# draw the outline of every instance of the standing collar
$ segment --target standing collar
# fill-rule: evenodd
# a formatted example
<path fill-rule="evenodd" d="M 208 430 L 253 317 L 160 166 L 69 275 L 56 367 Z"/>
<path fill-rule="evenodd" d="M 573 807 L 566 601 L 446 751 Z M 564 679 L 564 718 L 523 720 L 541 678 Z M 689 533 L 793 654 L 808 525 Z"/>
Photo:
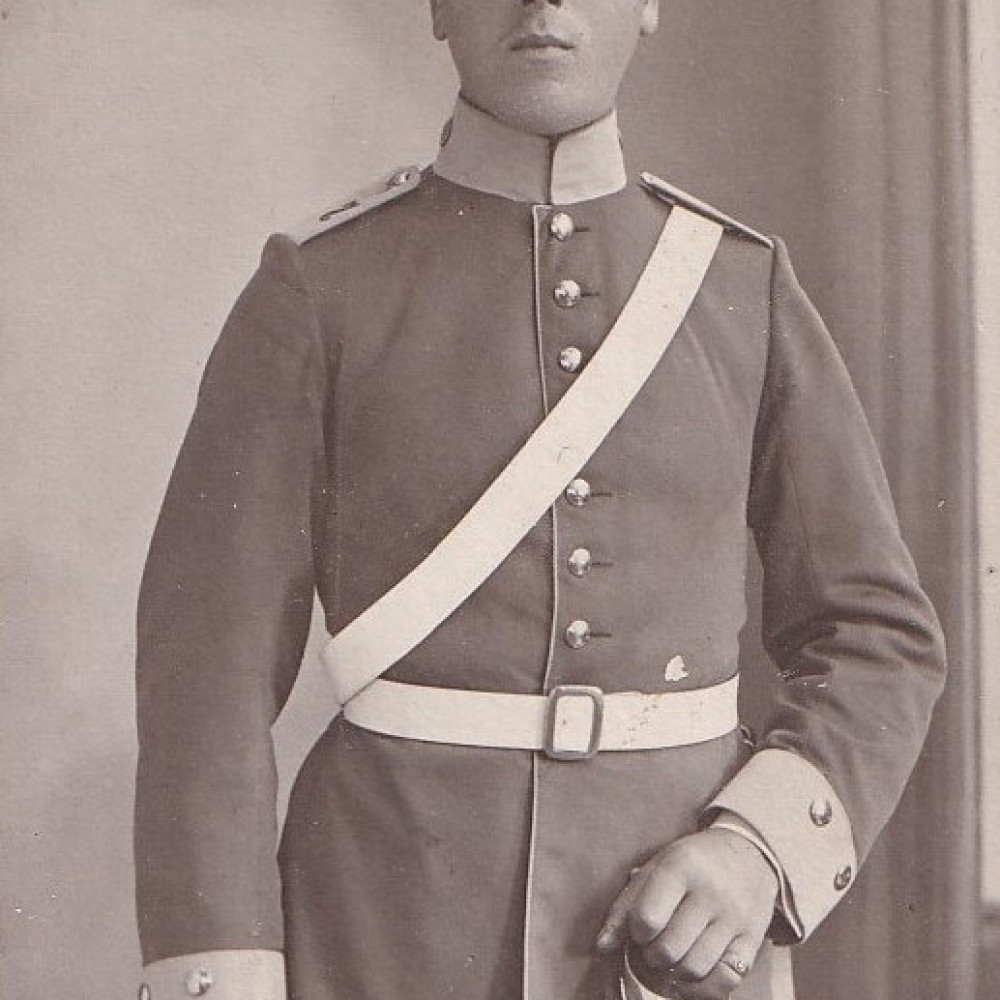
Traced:
<path fill-rule="evenodd" d="M 566 205 L 607 195 L 622 189 L 627 183 L 615 111 L 589 125 L 561 136 L 552 138 L 523 132 L 506 125 L 474 107 L 459 97 L 447 136 L 434 167 L 435 172 L 449 181 L 488 193 L 523 202 Z"/>

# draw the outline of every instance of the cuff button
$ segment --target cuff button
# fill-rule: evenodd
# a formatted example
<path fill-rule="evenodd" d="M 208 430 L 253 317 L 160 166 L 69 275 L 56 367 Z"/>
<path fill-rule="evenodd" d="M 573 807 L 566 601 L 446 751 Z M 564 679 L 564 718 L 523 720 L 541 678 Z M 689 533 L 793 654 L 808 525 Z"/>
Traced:
<path fill-rule="evenodd" d="M 813 824 L 819 827 L 825 827 L 830 823 L 833 817 L 833 807 L 829 800 L 825 799 L 817 799 L 812 802 L 809 808 L 809 814 Z"/>
<path fill-rule="evenodd" d="M 393 172 L 386 182 L 388 187 L 393 188 L 399 187 L 404 185 L 413 179 L 415 171 L 405 168 Z"/>
<path fill-rule="evenodd" d="M 848 865 L 840 869 L 836 874 L 834 880 L 834 888 L 838 891 L 844 891 L 850 884 L 852 879 L 853 873 L 852 867 Z"/>
<path fill-rule="evenodd" d="M 213 978 L 210 972 L 204 968 L 200 968 L 189 971 L 185 981 L 185 987 L 188 994 L 193 997 L 201 997 L 207 994 L 213 984 Z"/>

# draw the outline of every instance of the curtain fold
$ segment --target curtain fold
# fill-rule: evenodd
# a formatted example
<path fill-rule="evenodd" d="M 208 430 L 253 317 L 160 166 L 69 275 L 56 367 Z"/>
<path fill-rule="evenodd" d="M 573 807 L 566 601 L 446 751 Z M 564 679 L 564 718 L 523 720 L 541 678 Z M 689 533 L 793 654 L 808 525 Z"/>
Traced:
<path fill-rule="evenodd" d="M 882 450 L 905 535 L 946 630 L 951 672 L 924 754 L 896 815 L 876 846 L 853 892 L 814 937 L 795 954 L 800 1000 L 912 1000 L 917 997 L 973 1000 L 978 898 L 976 839 L 976 639 L 974 615 L 974 360 L 971 312 L 965 7 L 931 0 L 862 0 L 790 5 L 780 0 L 722 0 L 710 6 L 691 0 L 676 0 L 662 9 L 660 34 L 646 46 L 626 88 L 621 121 L 636 166 L 659 172 L 760 228 L 786 235 L 801 279 L 825 317 L 846 359 Z"/>

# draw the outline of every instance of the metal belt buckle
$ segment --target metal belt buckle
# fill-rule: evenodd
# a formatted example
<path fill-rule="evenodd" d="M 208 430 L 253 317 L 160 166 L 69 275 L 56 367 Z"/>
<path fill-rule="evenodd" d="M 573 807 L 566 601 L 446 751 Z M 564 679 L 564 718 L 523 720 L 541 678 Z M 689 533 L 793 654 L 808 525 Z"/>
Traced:
<path fill-rule="evenodd" d="M 590 759 L 598 753 L 603 725 L 604 711 L 604 693 L 600 688 L 586 685 L 558 685 L 549 693 L 546 709 L 543 750 L 548 757 L 555 760 L 570 761 Z M 560 701 L 571 698 L 582 698 L 590 701 L 592 706 L 590 737 L 586 749 L 562 748 L 556 747 L 556 731 Z"/>

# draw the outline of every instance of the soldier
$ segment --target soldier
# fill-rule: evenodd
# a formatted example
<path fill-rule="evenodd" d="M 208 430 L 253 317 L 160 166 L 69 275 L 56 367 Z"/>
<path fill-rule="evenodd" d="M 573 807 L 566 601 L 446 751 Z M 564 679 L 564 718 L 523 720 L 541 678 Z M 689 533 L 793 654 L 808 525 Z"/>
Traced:
<path fill-rule="evenodd" d="M 783 247 L 652 177 L 626 175 L 614 116 L 616 90 L 640 37 L 657 28 L 657 0 L 431 0 L 435 36 L 449 43 L 462 88 L 437 162 L 424 172 L 408 168 L 268 243 L 259 269 L 234 308 L 210 360 L 152 544 L 139 605 L 137 879 L 145 997 L 244 1000 L 588 1000 L 657 996 L 771 998 L 791 996 L 788 944 L 808 936 L 847 889 L 907 780 L 943 680 L 942 636 L 899 533 L 876 450 L 842 362 L 795 279 Z M 293 685 L 318 591 L 332 637 L 324 653 L 344 709 L 312 750 L 297 781 L 278 853 L 271 727 Z M 754 750 L 740 737 L 735 703 L 749 525 L 764 565 L 763 635 L 784 682 L 768 728 Z"/>

